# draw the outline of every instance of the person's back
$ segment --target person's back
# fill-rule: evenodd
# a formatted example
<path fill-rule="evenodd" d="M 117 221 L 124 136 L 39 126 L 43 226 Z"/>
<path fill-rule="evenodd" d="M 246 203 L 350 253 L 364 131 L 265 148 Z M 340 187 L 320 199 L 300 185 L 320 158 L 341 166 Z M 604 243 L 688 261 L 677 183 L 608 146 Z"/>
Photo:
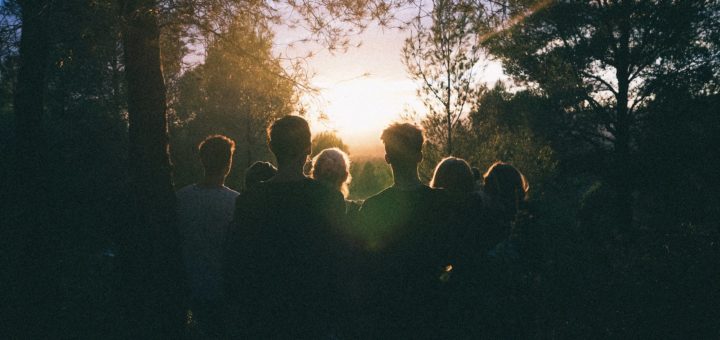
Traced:
<path fill-rule="evenodd" d="M 222 286 L 222 246 L 226 236 L 227 229 L 232 219 L 235 201 L 239 194 L 223 185 L 230 168 L 235 143 L 223 136 L 209 136 L 199 146 L 200 157 L 205 171 L 205 176 L 201 182 L 187 186 L 177 191 L 177 203 L 179 227 L 183 240 L 182 246 L 185 267 L 191 290 L 190 308 L 202 331 L 211 334 L 220 332 L 221 322 L 221 311 L 220 304 L 224 297 Z"/>
<path fill-rule="evenodd" d="M 426 337 L 443 333 L 438 326 L 445 310 L 441 293 L 444 272 L 449 260 L 448 242 L 449 230 L 444 226 L 446 214 L 439 198 L 440 193 L 420 183 L 417 177 L 417 165 L 422 158 L 421 149 L 423 141 L 421 130 L 409 124 L 395 124 L 382 133 L 386 148 L 386 158 L 393 169 L 395 184 L 391 187 L 365 201 L 359 213 L 359 232 L 366 241 L 369 257 L 368 274 L 373 290 L 368 312 L 378 325 L 373 337 Z"/>
<path fill-rule="evenodd" d="M 532 216 L 526 210 L 526 202 L 529 185 L 522 174 L 509 164 L 498 162 L 491 166 L 484 176 L 487 208 L 487 223 L 476 243 L 475 259 L 473 268 L 466 281 L 468 285 L 463 291 L 467 304 L 464 309 L 471 310 L 465 323 L 472 326 L 469 333 L 476 337 L 482 335 L 498 338 L 525 338 L 532 334 L 534 313 L 537 297 L 533 289 L 537 275 L 534 264 L 540 255 L 535 246 L 534 234 L 536 230 Z"/>
<path fill-rule="evenodd" d="M 231 319 L 237 332 L 235 336 L 243 338 L 315 338 L 326 337 L 337 331 L 332 318 L 338 302 L 337 273 L 343 247 L 340 236 L 340 223 L 345 210 L 342 194 L 302 175 L 302 164 L 309 151 L 309 129 L 302 136 L 300 143 L 291 141 L 281 144 L 292 146 L 289 152 L 280 146 L 281 136 L 272 135 L 281 132 L 287 124 L 295 130 L 299 123 L 304 131 L 308 126 L 298 121 L 299 117 L 286 117 L 273 124 L 271 135 L 271 148 L 278 158 L 278 174 L 272 179 L 246 191 L 237 200 L 233 227 L 226 245 L 225 272 L 226 288 L 231 306 Z M 292 149 L 299 143 L 302 149 Z M 303 148 L 306 141 L 308 150 Z"/>
<path fill-rule="evenodd" d="M 232 220 L 235 203 L 238 193 L 226 187 L 210 187 L 199 184 L 191 184 L 177 191 L 178 207 L 178 216 L 180 223 L 180 230 L 183 237 L 183 250 L 186 267 L 191 285 L 193 299 L 208 301 L 212 300 L 216 301 L 222 298 L 221 279 L 222 248 L 228 226 Z"/>
<path fill-rule="evenodd" d="M 339 240 L 336 222 L 344 210 L 344 202 L 340 193 L 334 193 L 315 181 L 308 179 L 303 181 L 274 183 L 262 183 L 238 197 L 235 217 L 238 223 L 229 240 L 227 276 L 231 300 L 236 301 L 245 312 L 240 317 L 249 327 L 242 331 L 243 335 L 269 337 L 315 337 L 331 331 L 328 320 L 334 303 Z"/>

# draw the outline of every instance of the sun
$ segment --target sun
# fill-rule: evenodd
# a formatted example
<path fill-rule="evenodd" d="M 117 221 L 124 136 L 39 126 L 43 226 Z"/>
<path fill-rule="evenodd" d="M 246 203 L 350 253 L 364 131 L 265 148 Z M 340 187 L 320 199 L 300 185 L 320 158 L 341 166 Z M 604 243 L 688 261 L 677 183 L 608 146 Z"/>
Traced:
<path fill-rule="evenodd" d="M 380 134 L 385 127 L 393 122 L 401 120 L 403 112 L 410 110 L 422 110 L 422 106 L 415 96 L 415 85 L 411 80 L 395 79 L 385 79 L 370 76 L 341 82 L 332 83 L 319 81 L 315 84 L 320 88 L 319 103 L 315 105 L 315 119 L 311 119 L 316 132 L 331 130 L 336 132 L 352 150 L 363 150 L 381 145 Z M 327 119 L 318 119 L 321 113 Z"/>

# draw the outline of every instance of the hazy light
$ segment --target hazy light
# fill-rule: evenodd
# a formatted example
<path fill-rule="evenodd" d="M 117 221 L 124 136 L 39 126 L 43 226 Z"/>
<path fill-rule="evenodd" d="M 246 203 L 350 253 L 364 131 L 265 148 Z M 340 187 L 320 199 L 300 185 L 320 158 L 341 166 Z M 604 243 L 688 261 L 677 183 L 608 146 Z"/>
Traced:
<path fill-rule="evenodd" d="M 327 130 L 334 130 L 351 146 L 351 150 L 380 146 L 380 133 L 388 124 L 401 119 L 401 114 L 406 110 L 411 109 L 422 111 L 423 107 L 415 96 L 415 85 L 412 81 L 405 79 L 392 79 L 370 76 L 342 82 L 319 81 L 315 84 L 321 88 L 321 101 L 317 108 L 313 125 L 316 131 Z M 318 120 L 320 112 L 326 116 L 328 120 Z"/>
<path fill-rule="evenodd" d="M 408 111 L 415 111 L 421 116 L 425 114 L 426 110 L 417 96 L 417 89 L 419 85 L 410 79 L 402 62 L 401 52 L 404 41 L 410 32 L 393 29 L 384 29 L 371 25 L 367 30 L 353 39 L 357 43 L 361 43 L 360 47 L 354 47 L 345 52 L 330 53 L 316 45 L 299 45 L 281 51 L 287 55 L 303 55 L 311 51 L 316 53 L 314 57 L 307 60 L 306 67 L 315 74 L 310 83 L 320 90 L 317 96 L 306 96 L 304 100 L 314 132 L 335 131 L 350 147 L 352 157 L 359 154 L 378 155 L 382 154 L 382 145 L 379 138 L 382 131 L 391 122 L 399 120 L 402 114 Z M 499 62 L 489 62 L 484 69 L 477 74 L 481 82 L 491 84 L 504 77 Z M 294 40 L 298 33 L 285 29 L 278 32 L 276 38 L 280 44 Z"/>

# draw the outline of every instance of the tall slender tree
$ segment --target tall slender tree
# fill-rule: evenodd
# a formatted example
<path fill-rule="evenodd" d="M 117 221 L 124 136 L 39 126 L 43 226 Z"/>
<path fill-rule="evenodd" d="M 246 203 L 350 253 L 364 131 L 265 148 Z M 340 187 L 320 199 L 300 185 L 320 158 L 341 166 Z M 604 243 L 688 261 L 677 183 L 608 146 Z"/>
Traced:
<path fill-rule="evenodd" d="M 428 131 L 432 142 L 445 146 L 445 152 L 449 155 L 453 153 L 453 132 L 472 108 L 472 101 L 481 89 L 477 77 L 480 66 L 480 40 L 476 32 L 481 30 L 481 13 L 472 1 L 460 0 L 432 0 L 429 16 L 424 12 L 426 7 L 419 6 L 419 13 L 413 21 L 413 31 L 410 37 L 406 39 L 403 51 L 403 61 L 411 78 L 419 83 L 418 95 L 429 112 L 425 124 Z M 441 140 L 432 140 L 437 139 L 436 135 L 443 132 L 446 136 Z"/>
<path fill-rule="evenodd" d="M 16 289 L 9 289 L 10 294 L 21 293 L 12 297 L 17 303 L 17 312 L 20 317 L 16 326 L 21 334 L 39 336 L 48 330 L 49 313 L 51 305 L 53 285 L 50 279 L 51 271 L 48 265 L 52 253 L 49 249 L 45 229 L 47 225 L 47 201 L 42 191 L 45 183 L 42 168 L 43 129 L 45 81 L 47 61 L 50 48 L 48 26 L 48 20 L 51 12 L 50 1 L 28 0 L 18 2 L 22 27 L 19 49 L 19 67 L 14 95 L 15 130 L 14 167 L 3 190 L 7 200 L 3 199 L 4 204 L 11 202 L 15 204 L 1 209 L 11 216 L 3 216 L 8 223 L 4 232 L 8 232 L 12 246 L 10 255 L 17 261 L 11 261 L 12 268 L 16 270 L 18 280 L 14 280 Z M 39 324 L 45 327 L 29 327 L 25 325 Z"/>
<path fill-rule="evenodd" d="M 701 72 L 710 67 L 715 43 L 710 40 L 714 23 L 717 18 L 718 2 L 713 0 L 665 1 L 544 1 L 511 1 L 491 2 L 490 6 L 503 8 L 496 20 L 490 21 L 495 24 L 495 33 L 487 36 L 485 43 L 490 53 L 499 58 L 508 74 L 527 86 L 538 90 L 563 109 L 558 122 L 564 125 L 568 136 L 594 146 L 610 159 L 603 174 L 614 186 L 618 193 L 618 209 L 623 210 L 624 224 L 628 225 L 632 219 L 631 202 L 633 175 L 633 151 L 644 120 L 651 112 L 645 108 L 656 96 L 663 83 L 680 75 Z"/>
<path fill-rule="evenodd" d="M 180 237 L 175 220 L 175 200 L 168 149 L 168 134 L 166 98 L 160 58 L 160 35 L 156 2 L 152 0 L 127 0 L 120 3 L 123 22 L 122 37 L 124 49 L 124 61 L 128 95 L 127 99 L 129 130 L 129 148 L 128 163 L 130 199 L 127 230 L 123 230 L 122 249 L 123 269 L 127 308 L 125 312 L 129 325 L 130 336 L 159 338 L 180 336 L 184 318 L 183 299 L 184 290 L 180 250 Z"/>

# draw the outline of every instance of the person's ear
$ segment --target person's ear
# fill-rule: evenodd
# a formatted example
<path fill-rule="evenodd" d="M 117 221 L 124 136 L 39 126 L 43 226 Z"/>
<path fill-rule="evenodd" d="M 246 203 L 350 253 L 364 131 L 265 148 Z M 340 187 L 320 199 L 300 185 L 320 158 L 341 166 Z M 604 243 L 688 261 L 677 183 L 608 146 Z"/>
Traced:
<path fill-rule="evenodd" d="M 390 157 L 387 153 L 386 153 L 384 157 L 385 160 L 387 164 L 391 164 Z"/>
<path fill-rule="evenodd" d="M 307 155 L 311 155 L 312 151 L 312 145 L 310 144 L 308 144 L 305 150 L 305 154 Z"/>

